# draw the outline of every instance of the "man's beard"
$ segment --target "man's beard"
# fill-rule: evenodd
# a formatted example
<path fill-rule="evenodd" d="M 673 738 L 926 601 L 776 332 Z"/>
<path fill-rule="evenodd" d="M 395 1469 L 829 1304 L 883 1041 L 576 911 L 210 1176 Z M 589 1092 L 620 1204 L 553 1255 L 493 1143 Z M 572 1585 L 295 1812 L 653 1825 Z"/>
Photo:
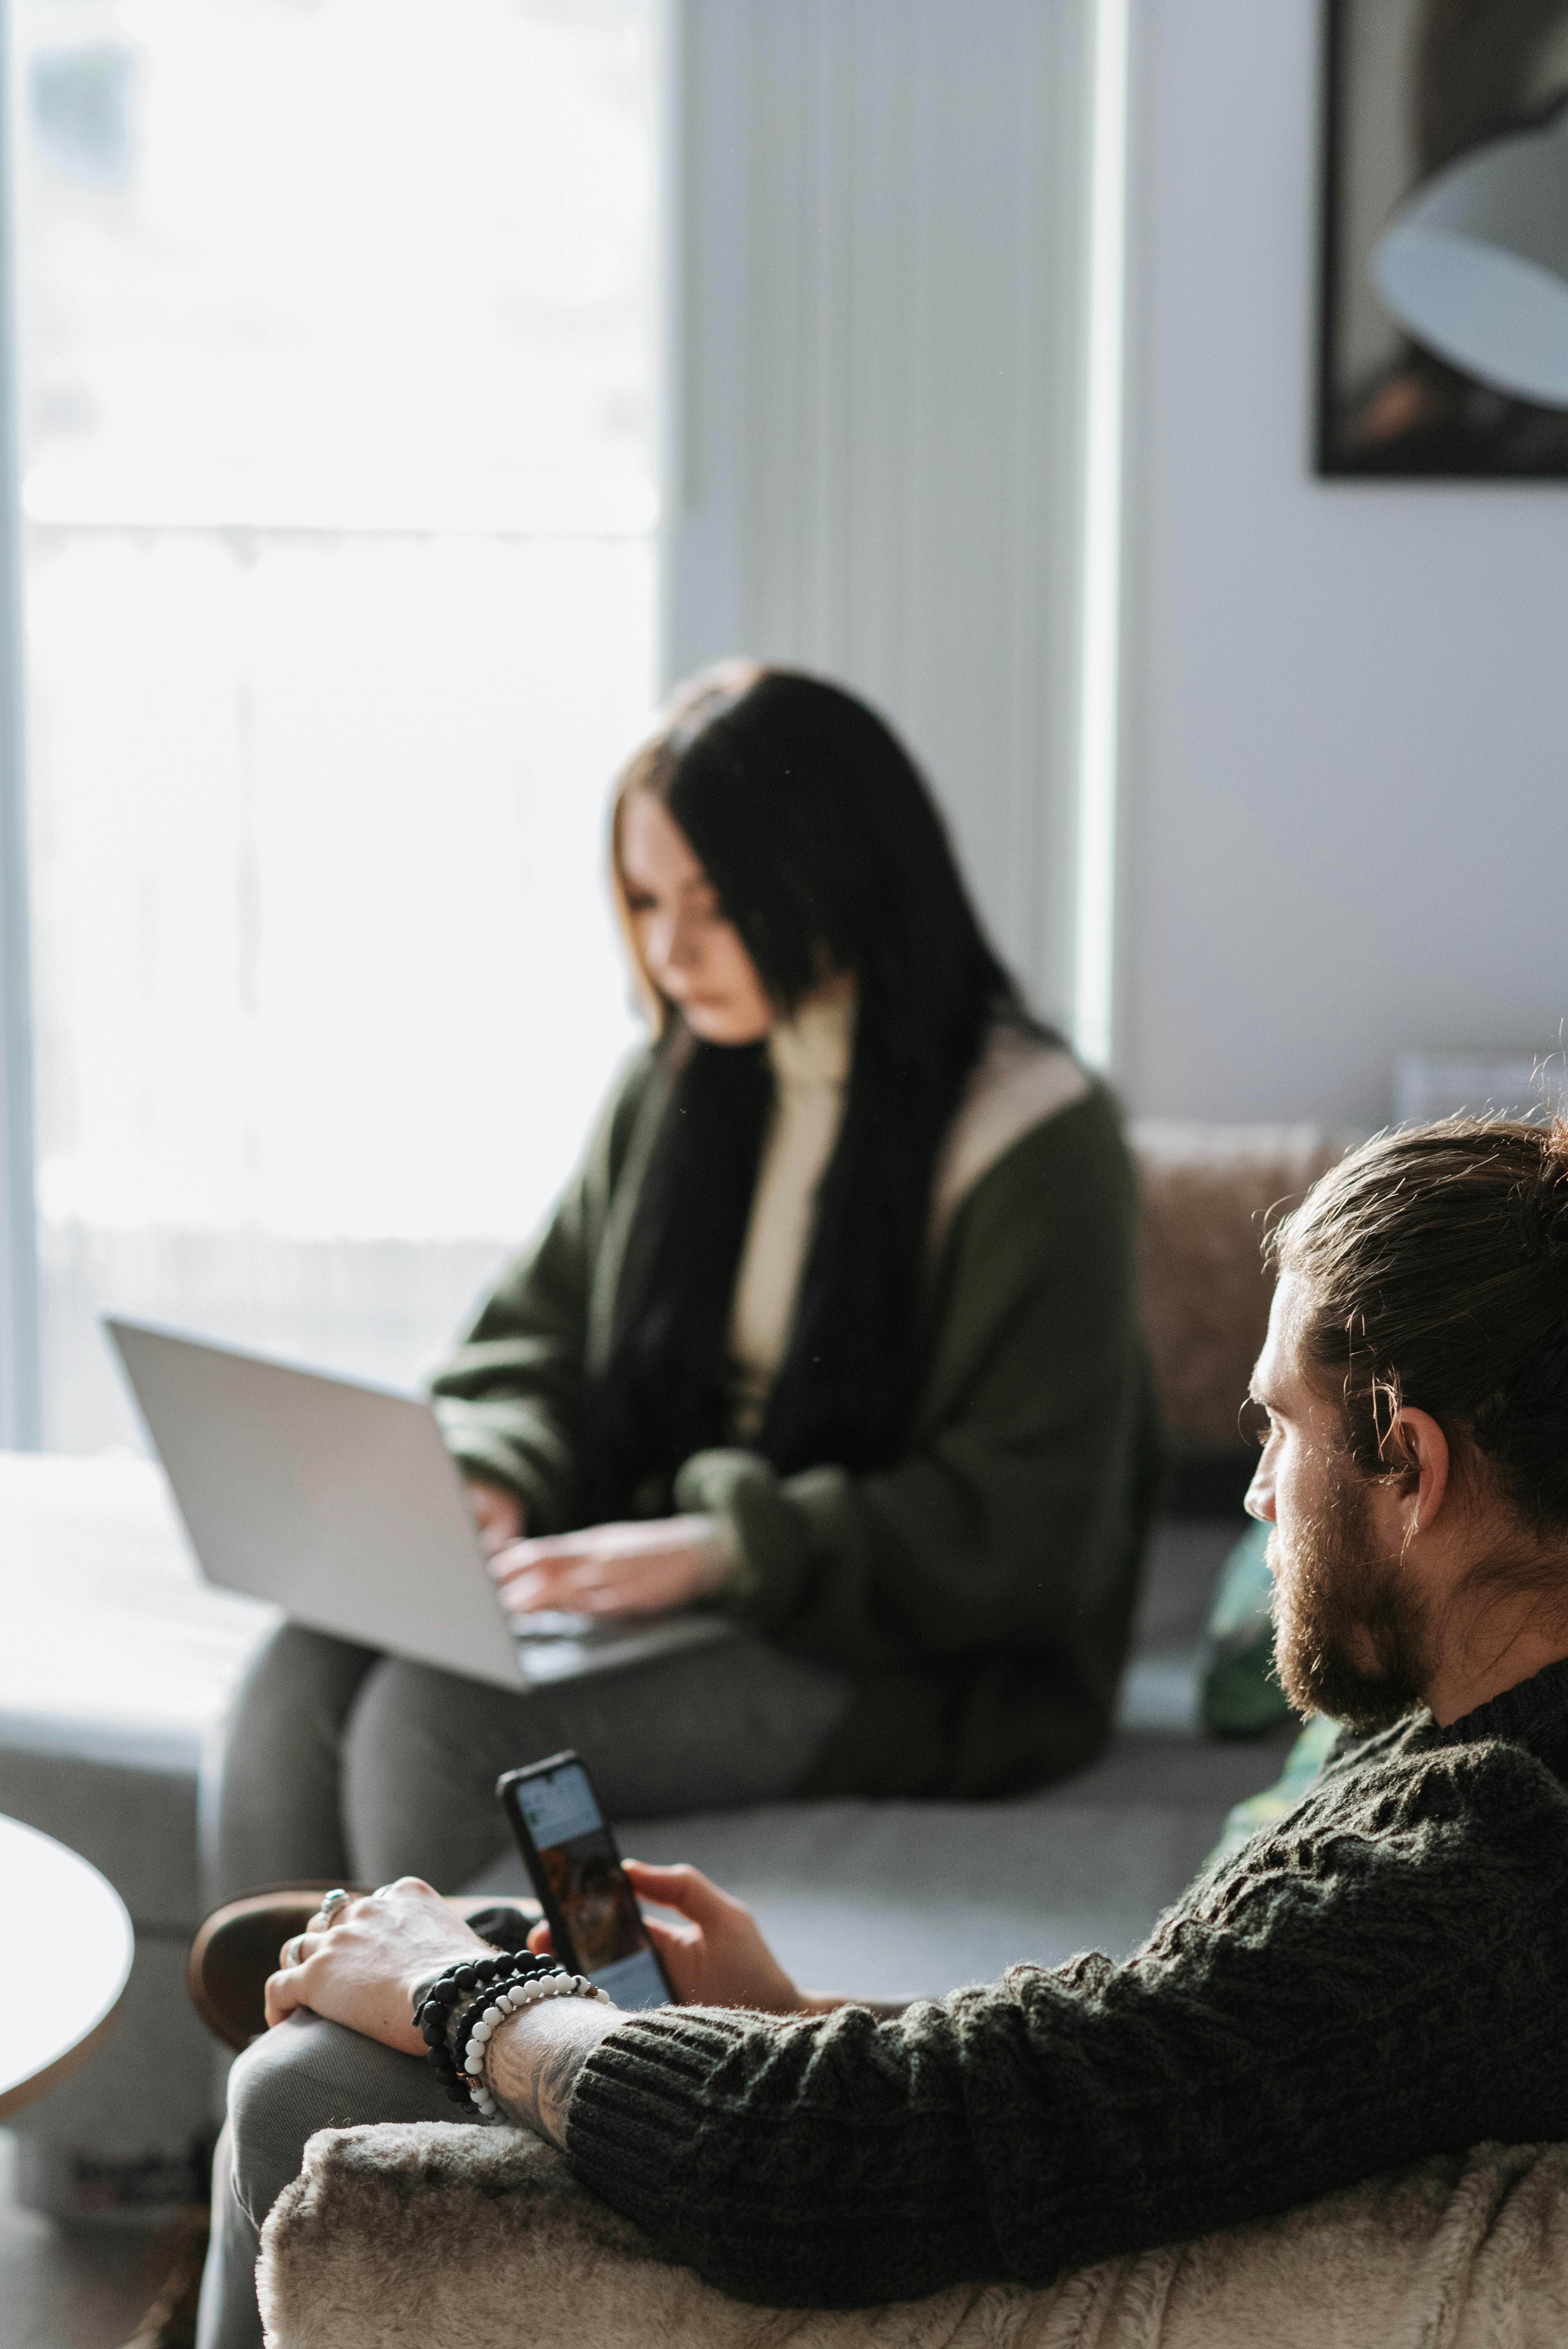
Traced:
<path fill-rule="evenodd" d="M 1274 1569 L 1276 1671 L 1291 1704 L 1302 1713 L 1316 1713 L 1366 1730 L 1389 1725 L 1418 1704 L 1428 1675 L 1428 1629 L 1423 1609 L 1409 1588 L 1399 1558 L 1374 1557 L 1367 1492 L 1353 1472 L 1338 1481 L 1321 1516 L 1307 1520 L 1288 1553 L 1276 1528 L 1270 1544 Z"/>

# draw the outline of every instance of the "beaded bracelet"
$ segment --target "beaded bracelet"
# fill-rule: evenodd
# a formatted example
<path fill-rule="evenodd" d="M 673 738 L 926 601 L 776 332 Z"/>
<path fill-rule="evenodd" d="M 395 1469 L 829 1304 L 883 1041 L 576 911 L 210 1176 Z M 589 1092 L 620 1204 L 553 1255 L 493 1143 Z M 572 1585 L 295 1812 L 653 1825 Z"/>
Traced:
<path fill-rule="evenodd" d="M 499 1952 L 459 1961 L 422 1985 L 413 2018 L 428 2051 L 430 2062 L 452 2102 L 467 2106 L 472 2101 L 449 2042 L 449 2026 L 458 2015 L 458 2009 L 470 2007 L 479 1991 L 490 1997 L 502 1981 L 521 1982 L 563 1974 L 556 1959 L 526 1952 Z"/>
<path fill-rule="evenodd" d="M 490 2092 L 484 2072 L 490 2039 L 500 2025 L 528 2006 L 558 1997 L 574 1997 L 612 2004 L 607 1993 L 585 1977 L 558 1971 L 551 1975 L 527 1977 L 496 1986 L 481 2013 L 472 2023 L 464 2052 L 463 2073 L 471 2103 L 483 2118 L 497 2116 L 500 2107 Z"/>

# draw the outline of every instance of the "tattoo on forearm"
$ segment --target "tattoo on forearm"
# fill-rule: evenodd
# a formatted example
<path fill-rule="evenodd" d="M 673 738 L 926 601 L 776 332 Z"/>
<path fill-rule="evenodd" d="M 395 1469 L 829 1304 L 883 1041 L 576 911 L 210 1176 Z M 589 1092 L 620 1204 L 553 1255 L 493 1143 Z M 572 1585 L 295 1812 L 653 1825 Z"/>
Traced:
<path fill-rule="evenodd" d="M 583 2002 L 561 2001 L 522 2011 L 497 2038 L 489 2066 L 491 2089 L 509 2118 L 563 2147 L 569 2106 L 581 2072 L 601 2040 L 624 2018 L 619 2012 Z"/>
<path fill-rule="evenodd" d="M 579 2044 L 548 2050 L 535 2075 L 535 2103 L 538 2130 L 560 2146 L 564 2144 L 566 2116 L 575 2085 L 592 2048 Z"/>

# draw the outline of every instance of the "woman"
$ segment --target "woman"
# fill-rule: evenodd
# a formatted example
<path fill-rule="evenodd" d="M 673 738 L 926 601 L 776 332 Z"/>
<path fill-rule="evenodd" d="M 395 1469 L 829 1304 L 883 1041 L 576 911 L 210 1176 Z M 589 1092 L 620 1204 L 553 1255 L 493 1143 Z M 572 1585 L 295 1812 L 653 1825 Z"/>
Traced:
<path fill-rule="evenodd" d="M 491 1790 L 499 1771 L 569 1744 L 584 1753 L 611 1813 L 634 1816 L 811 1793 L 978 1797 L 1037 1785 L 1088 1760 L 1105 1738 L 1125 1651 L 1157 1460 L 1152 1404 L 1132 1296 L 1132 1178 L 1111 1100 L 1027 1014 L 975 919 L 936 810 L 905 750 L 864 704 L 816 678 L 735 663 L 686 687 L 622 777 L 612 827 L 614 889 L 654 1030 L 539 1242 L 510 1269 L 435 1385 L 436 1405 L 510 1608 L 649 1613 L 697 1603 L 728 1616 L 740 1636 L 542 1692 L 508 1693 L 286 1625 L 262 1654 L 237 1702 L 207 1819 L 217 1896 L 291 1877 L 377 1881 L 409 1873 L 460 1887 L 506 1840 Z"/>

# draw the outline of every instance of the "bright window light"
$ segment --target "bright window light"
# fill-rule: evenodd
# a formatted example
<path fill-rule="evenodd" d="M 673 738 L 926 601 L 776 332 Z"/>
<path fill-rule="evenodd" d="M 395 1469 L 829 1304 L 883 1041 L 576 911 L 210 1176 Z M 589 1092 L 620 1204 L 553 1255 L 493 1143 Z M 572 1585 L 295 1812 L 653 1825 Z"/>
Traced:
<path fill-rule="evenodd" d="M 46 1444 L 79 1450 L 134 1435 L 95 1317 L 116 1309 L 399 1384 L 416 1379 L 557 1190 L 635 1028 L 601 875 L 606 783 L 653 698 L 653 0 L 15 0 L 23 488 Z"/>

